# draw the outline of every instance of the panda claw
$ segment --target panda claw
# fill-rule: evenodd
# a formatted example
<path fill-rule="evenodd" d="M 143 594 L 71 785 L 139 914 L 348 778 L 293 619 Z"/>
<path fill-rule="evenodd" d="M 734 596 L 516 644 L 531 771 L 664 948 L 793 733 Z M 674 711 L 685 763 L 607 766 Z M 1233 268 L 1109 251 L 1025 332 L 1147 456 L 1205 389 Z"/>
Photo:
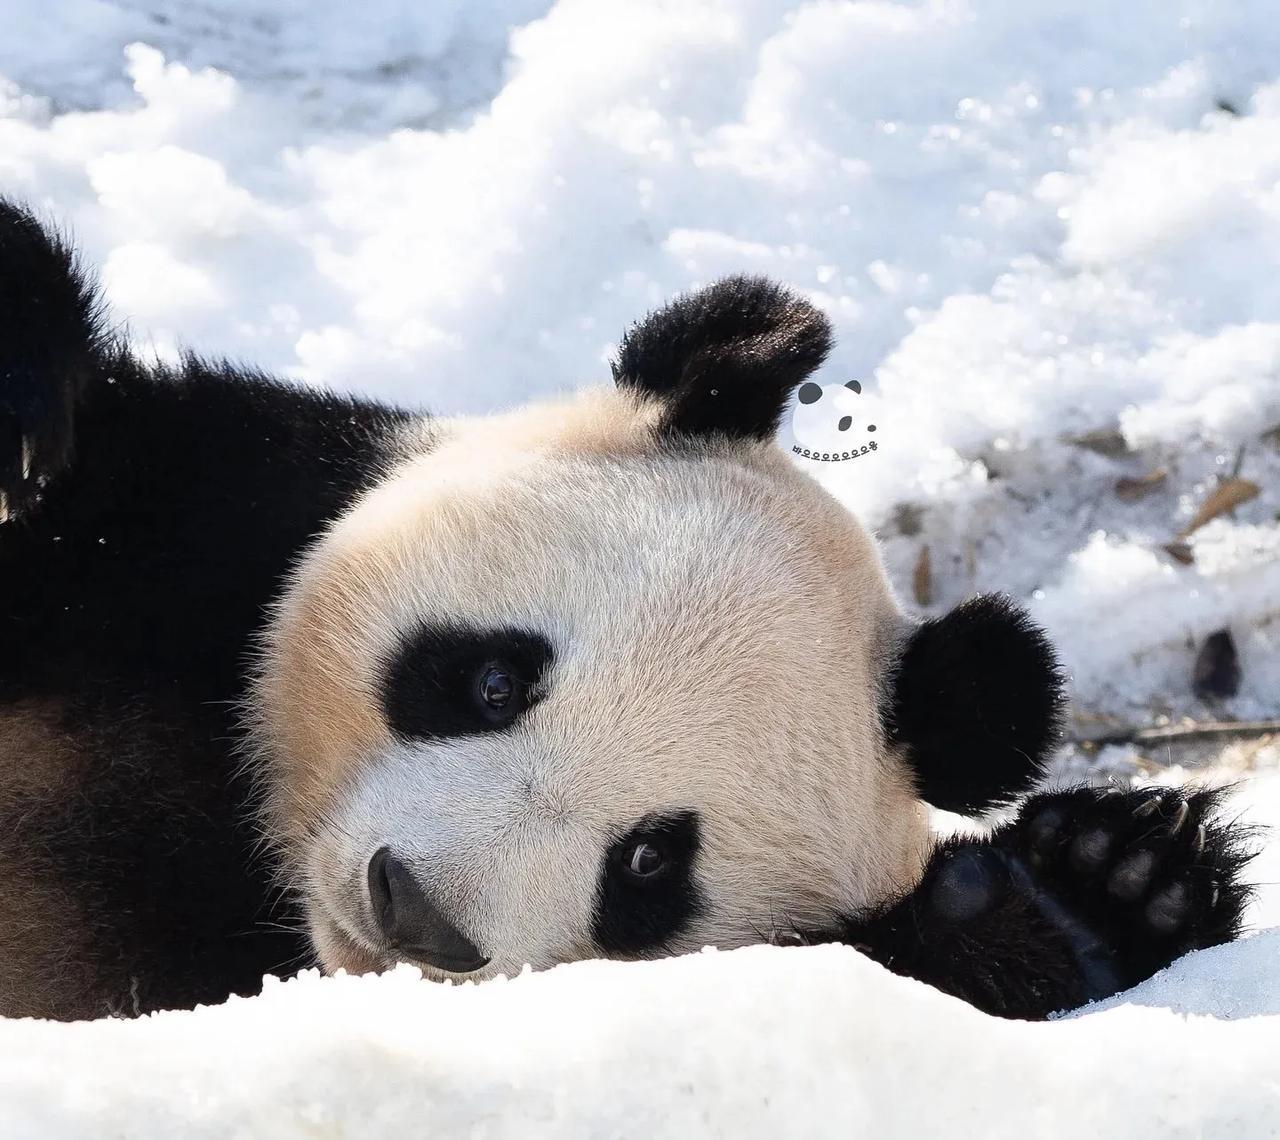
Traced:
<path fill-rule="evenodd" d="M 1192 850 L 1194 858 L 1198 860 L 1203 855 L 1207 840 L 1207 836 L 1205 827 L 1202 823 L 1197 825 L 1195 835 L 1192 842 Z"/>
<path fill-rule="evenodd" d="M 774 931 L 770 939 L 770 944 L 777 947 L 796 947 L 808 945 L 808 940 L 798 932 L 793 930 Z"/>
<path fill-rule="evenodd" d="M 1133 813 L 1134 818 L 1145 818 L 1159 811 L 1161 807 L 1161 796 L 1157 795 L 1153 795 L 1143 800 L 1134 810 Z"/>
<path fill-rule="evenodd" d="M 1177 809 L 1169 830 L 1170 837 L 1177 836 L 1185 824 L 1190 814 L 1190 806 L 1186 799 L 1179 797 Z"/>

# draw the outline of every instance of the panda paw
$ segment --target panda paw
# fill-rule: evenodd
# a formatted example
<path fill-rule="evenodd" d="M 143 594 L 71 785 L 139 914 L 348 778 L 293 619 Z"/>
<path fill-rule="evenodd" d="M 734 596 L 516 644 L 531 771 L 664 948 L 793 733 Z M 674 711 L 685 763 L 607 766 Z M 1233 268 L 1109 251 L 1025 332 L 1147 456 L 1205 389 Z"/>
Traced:
<path fill-rule="evenodd" d="M 1248 858 L 1249 829 L 1221 821 L 1219 811 L 1224 791 L 1153 788 L 1132 790 L 1085 787 L 1037 795 L 1028 800 L 998 846 L 1011 861 L 1012 871 L 1048 916 L 1058 909 L 1097 938 L 1124 972 L 1136 978 L 1148 976 L 1190 950 L 1226 942 L 1238 935 L 1250 891 L 1240 878 Z"/>
<path fill-rule="evenodd" d="M 915 890 L 878 908 L 842 916 L 833 932 L 782 930 L 772 940 L 784 946 L 837 940 L 854 946 L 894 972 L 918 979 L 998 1016 L 1035 1019 L 1131 988 L 1190 951 L 1230 941 L 1239 934 L 1250 892 L 1241 875 L 1250 858 L 1253 831 L 1220 816 L 1225 791 L 1117 790 L 1084 787 L 1030 796 L 1014 819 L 984 837 L 957 836 L 938 843 Z"/>

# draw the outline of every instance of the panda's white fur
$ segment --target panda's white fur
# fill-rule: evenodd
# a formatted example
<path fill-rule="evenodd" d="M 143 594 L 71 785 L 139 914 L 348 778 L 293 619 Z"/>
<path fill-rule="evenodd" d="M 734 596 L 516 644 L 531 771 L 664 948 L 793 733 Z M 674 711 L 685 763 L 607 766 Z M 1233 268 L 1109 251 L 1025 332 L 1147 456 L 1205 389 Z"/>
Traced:
<path fill-rule="evenodd" d="M 421 877 L 433 900 L 491 961 L 477 976 L 597 955 L 590 931 L 602 858 L 611 839 L 650 813 L 692 808 L 703 822 L 698 876 L 707 906 L 665 952 L 755 942 L 781 926 L 817 926 L 911 887 L 927 850 L 925 814 L 903 762 L 888 749 L 880 727 L 882 667 L 903 627 L 872 540 L 848 513 L 769 442 L 710 443 L 674 451 L 652 444 L 659 406 L 624 390 L 597 390 L 500 416 L 431 423 L 432 449 L 406 459 L 319 538 L 295 572 L 266 634 L 256 695 L 254 736 L 267 786 L 266 830 L 282 844 L 287 880 L 303 892 L 310 931 L 326 969 L 364 970 L 386 965 L 364 880 L 371 854 L 387 845 Z M 558 648 L 548 698 L 511 731 L 438 742 L 397 740 L 379 714 L 377 668 L 400 636 L 424 617 L 538 629 Z"/>

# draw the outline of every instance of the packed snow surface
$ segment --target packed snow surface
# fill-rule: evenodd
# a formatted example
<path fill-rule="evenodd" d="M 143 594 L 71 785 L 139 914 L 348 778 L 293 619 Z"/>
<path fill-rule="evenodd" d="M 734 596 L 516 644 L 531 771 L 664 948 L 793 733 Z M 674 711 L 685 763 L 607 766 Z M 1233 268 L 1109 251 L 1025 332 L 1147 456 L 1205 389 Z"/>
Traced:
<path fill-rule="evenodd" d="M 847 947 L 790 950 L 760 947 L 645 964 L 581 963 L 515 979 L 457 988 L 427 984 L 409 966 L 378 979 L 304 977 L 218 1008 L 131 1021 L 0 1023 L 0 1132 L 9 1140 L 60 1140 L 77 1137 L 224 1137 L 384 1139 L 392 1136 L 513 1138 L 800 1137 L 1087 1137 L 1126 1139 L 1270 1136 L 1280 1117 L 1274 1053 L 1280 1020 L 1274 998 L 1260 1015 L 1230 1022 L 1210 1010 L 1184 1015 L 1134 1004 L 1068 1021 L 1043 1024 L 1000 1022 L 916 983 L 893 977 Z M 1275 934 L 1220 951 L 1230 969 L 1256 974 L 1280 952 Z"/>
<path fill-rule="evenodd" d="M 772 275 L 806 294 L 832 317 L 839 340 L 821 383 L 861 382 L 852 430 L 804 441 L 832 451 L 877 444 L 854 461 L 802 462 L 878 531 L 902 596 L 930 614 L 981 588 L 1024 598 L 1064 651 L 1081 726 L 1280 715 L 1280 25 L 1273 0 L 947 0 L 943 2 L 516 0 L 283 0 L 2 0 L 0 16 L 0 192 L 28 200 L 75 232 L 139 349 L 170 358 L 185 347 L 252 361 L 307 383 L 340 386 L 449 413 L 481 412 L 608 377 L 607 360 L 625 325 L 675 293 L 736 270 Z M 556 1135 L 906 1135 L 1271 1135 L 1279 1126 L 1276 934 L 1193 958 L 1112 1009 L 1044 1027 L 1000 1024 L 840 950 L 752 951 L 643 966 L 587 964 L 480 988 L 432 988 L 411 979 L 304 981 L 213 1011 L 86 1026 L 0 1024 L 0 1135 L 393 1135 L 405 1120 L 419 1133 L 526 1136 L 554 1120 Z M 1243 670 L 1239 694 L 1209 704 L 1192 693 L 1193 660 L 1208 633 L 1230 629 Z M 1230 478 L 1257 493 L 1183 536 L 1198 509 Z M 1149 769 L 1167 758 L 1130 747 L 1104 761 Z M 1256 911 L 1260 926 L 1280 923 L 1274 893 Z M 1270 852 L 1259 880 L 1280 880 Z"/>

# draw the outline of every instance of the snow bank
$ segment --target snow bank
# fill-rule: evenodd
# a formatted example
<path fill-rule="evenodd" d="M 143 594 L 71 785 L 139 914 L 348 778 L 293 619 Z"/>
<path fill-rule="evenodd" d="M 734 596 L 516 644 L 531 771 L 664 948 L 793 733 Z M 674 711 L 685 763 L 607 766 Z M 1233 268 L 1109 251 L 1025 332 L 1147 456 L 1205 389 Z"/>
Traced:
<path fill-rule="evenodd" d="M 1280 1029 L 1280 983 L 1280 929 L 1270 929 L 1253 934 L 1240 942 L 1193 953 L 1132 990 L 1066 1015 L 1071 1018 L 1092 1017 L 1104 1011 L 1132 1007 L 1150 1007 L 1188 1016 L 1208 1016 L 1227 1020 L 1262 1017 L 1272 1020 L 1273 1032 Z M 1280 1045 L 1280 1036 L 1272 1046 Z"/>
<path fill-rule="evenodd" d="M 12 1140 L 93 1136 L 168 1137 L 234 1136 L 379 1138 L 393 1135 L 517 1137 L 877 1136 L 1094 1137 L 1245 1137 L 1269 1135 L 1280 1113 L 1274 1065 L 1280 1022 L 1273 999 L 1267 1014 L 1233 1022 L 1133 1006 L 1042 1025 L 996 1021 L 916 983 L 895 978 L 846 947 L 792 951 L 762 947 L 640 965 L 582 963 L 509 981 L 454 988 L 424 984 L 410 967 L 378 979 L 308 977 L 269 989 L 261 999 L 137 1022 L 102 1021 L 67 1027 L 35 1022 L 0 1023 L 0 1133 Z M 1280 948 L 1273 937 L 1223 951 L 1245 968 Z"/>

